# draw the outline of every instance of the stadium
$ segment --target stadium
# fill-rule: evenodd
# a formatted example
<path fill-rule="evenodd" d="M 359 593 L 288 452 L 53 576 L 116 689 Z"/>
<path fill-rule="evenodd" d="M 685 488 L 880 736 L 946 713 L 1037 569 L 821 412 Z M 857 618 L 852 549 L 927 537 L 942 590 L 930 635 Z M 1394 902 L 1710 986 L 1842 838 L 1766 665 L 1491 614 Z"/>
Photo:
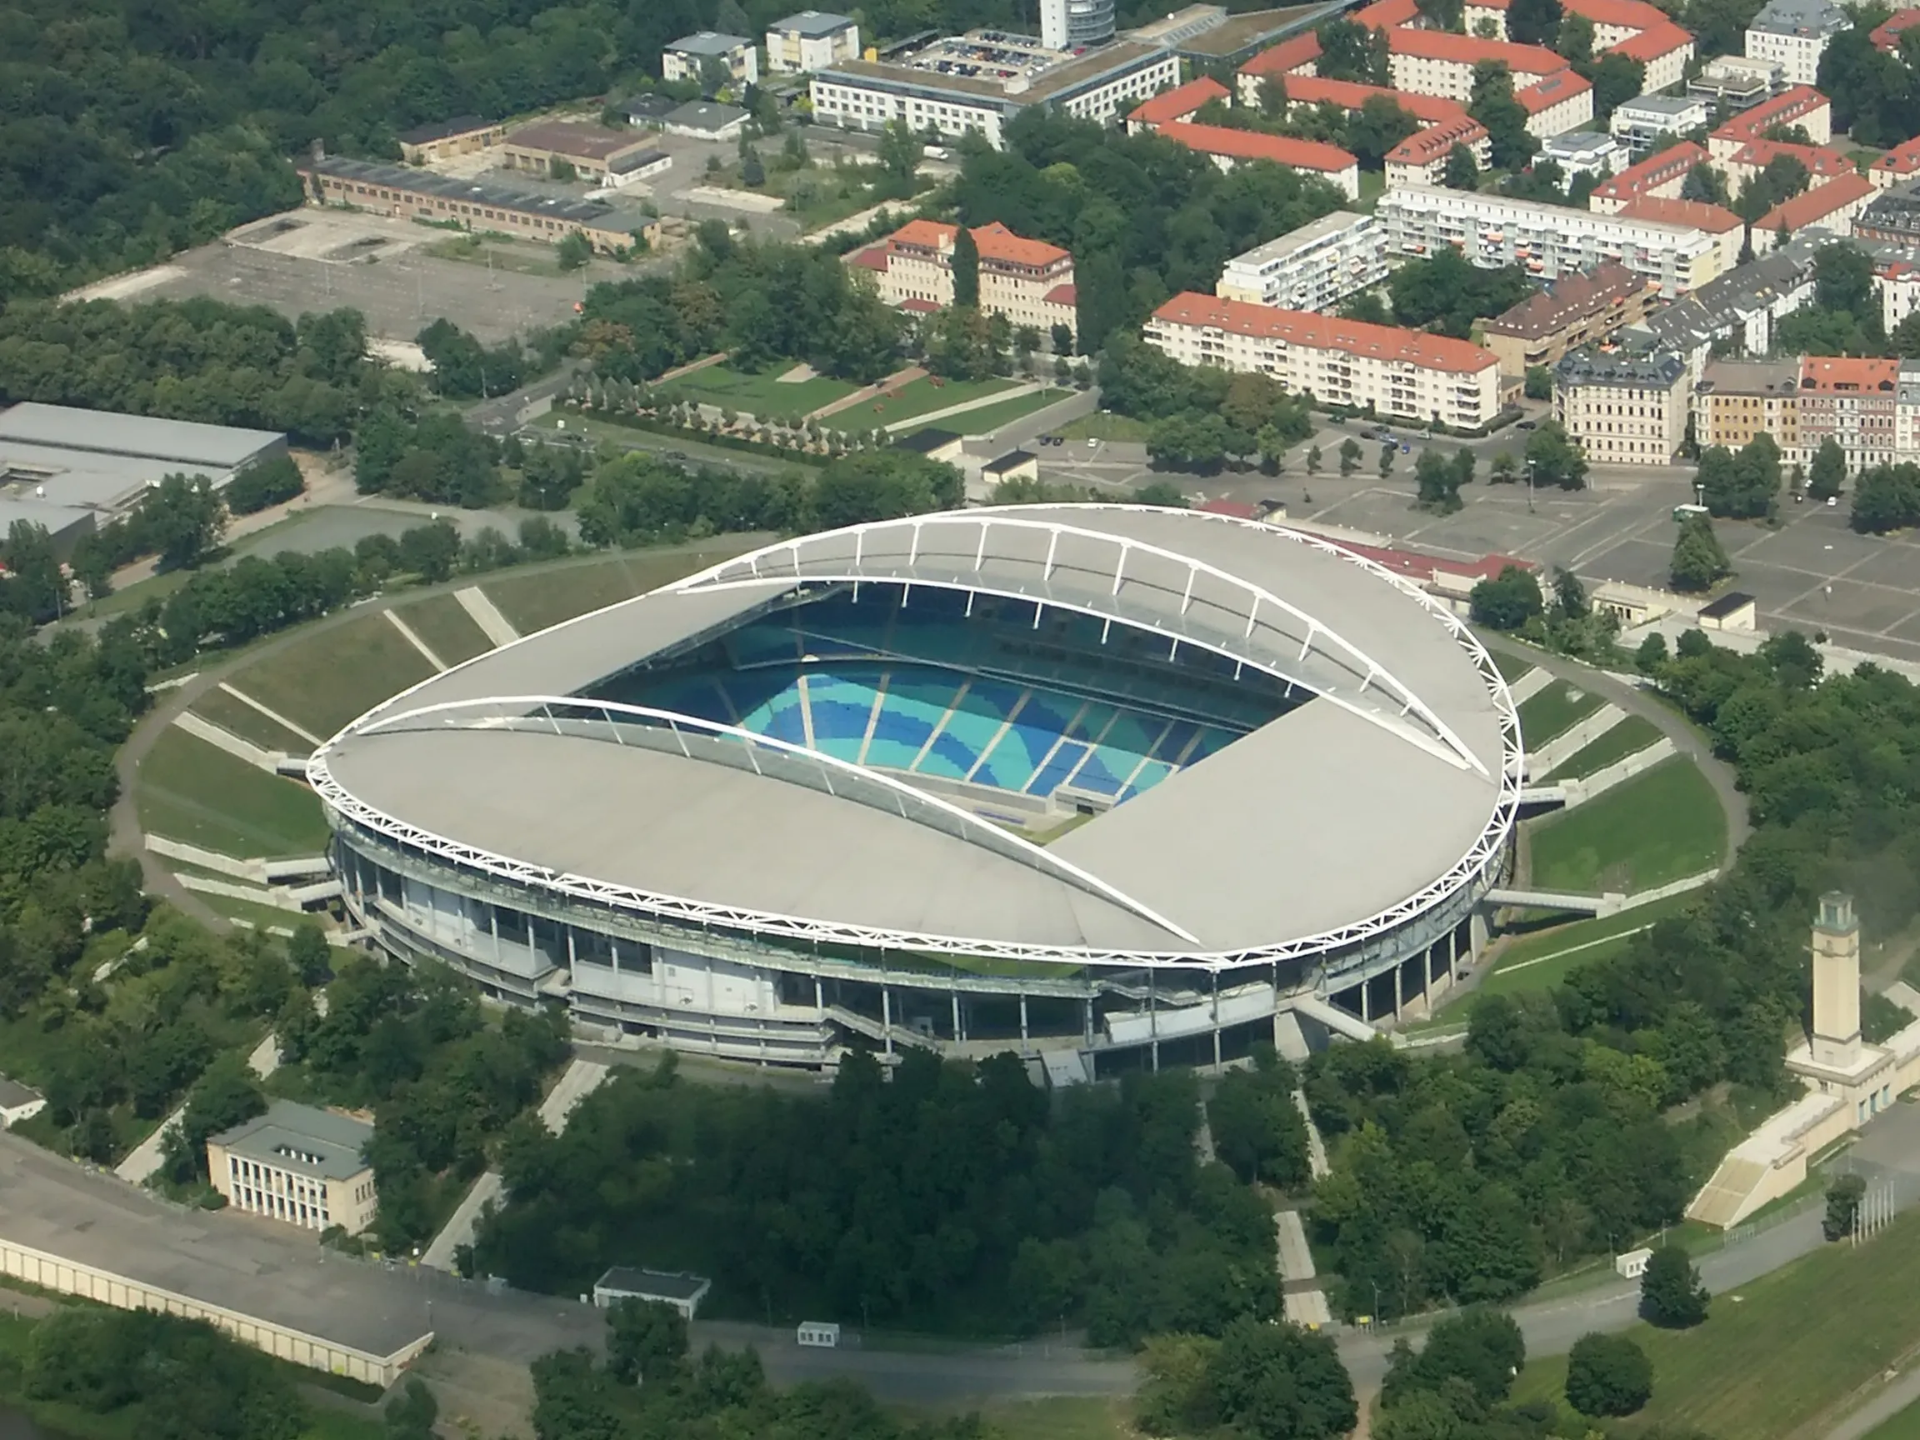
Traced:
<path fill-rule="evenodd" d="M 1514 705 L 1495 665 L 1458 617 L 1397 576 L 1316 536 L 1222 516 L 1119 504 L 980 508 L 866 524 L 780 542 L 499 649 L 426 681 L 355 721 L 315 754 L 308 773 L 335 830 L 334 858 L 352 916 L 394 957 L 445 961 L 506 1002 L 563 1001 L 582 1034 L 643 1037 L 689 1051 L 782 1065 L 831 1066 L 846 1047 L 978 1055 L 1018 1047 L 1061 1083 L 1163 1063 L 1221 1063 L 1299 1024 L 1366 1034 L 1366 1021 L 1425 1008 L 1476 950 L 1480 899 L 1500 878 L 1520 801 L 1523 761 Z"/>

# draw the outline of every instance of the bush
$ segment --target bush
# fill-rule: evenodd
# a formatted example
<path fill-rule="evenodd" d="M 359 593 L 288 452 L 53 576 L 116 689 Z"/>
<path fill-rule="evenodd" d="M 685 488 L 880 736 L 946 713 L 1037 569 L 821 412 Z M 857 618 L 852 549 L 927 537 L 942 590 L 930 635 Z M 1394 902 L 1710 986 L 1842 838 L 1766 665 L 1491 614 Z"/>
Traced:
<path fill-rule="evenodd" d="M 1652 1365 L 1643 1350 L 1629 1337 L 1594 1333 L 1583 1336 L 1572 1346 L 1565 1389 L 1568 1401 L 1584 1415 L 1617 1417 L 1633 1414 L 1645 1406 L 1652 1396 Z"/>
<path fill-rule="evenodd" d="M 237 474 L 227 486 L 223 496 L 227 509 L 234 515 L 249 514 L 292 499 L 304 491 L 304 482 L 297 465 L 290 457 L 283 455 L 259 463 Z"/>
<path fill-rule="evenodd" d="M 1643 1276 L 1639 1310 L 1640 1317 L 1661 1328 L 1684 1329 L 1701 1323 L 1707 1316 L 1709 1296 L 1686 1251 L 1669 1244 L 1655 1251 Z"/>

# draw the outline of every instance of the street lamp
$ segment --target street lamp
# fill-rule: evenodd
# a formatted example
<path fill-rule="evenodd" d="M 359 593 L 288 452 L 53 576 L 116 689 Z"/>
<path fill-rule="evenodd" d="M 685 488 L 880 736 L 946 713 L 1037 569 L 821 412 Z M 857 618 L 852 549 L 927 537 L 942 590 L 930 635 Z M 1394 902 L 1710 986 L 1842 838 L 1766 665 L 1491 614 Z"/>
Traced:
<path fill-rule="evenodd" d="M 1524 461 L 1527 478 L 1527 495 L 1529 512 L 1534 513 L 1534 498 L 1535 470 L 1538 463 L 1536 459 L 1529 458 Z"/>

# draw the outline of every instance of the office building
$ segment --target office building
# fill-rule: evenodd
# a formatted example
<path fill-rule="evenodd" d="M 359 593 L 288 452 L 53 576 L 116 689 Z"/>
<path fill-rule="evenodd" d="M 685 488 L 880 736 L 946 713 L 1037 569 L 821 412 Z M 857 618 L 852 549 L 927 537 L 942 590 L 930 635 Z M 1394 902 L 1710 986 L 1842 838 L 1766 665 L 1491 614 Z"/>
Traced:
<path fill-rule="evenodd" d="M 1039 17 L 1042 43 L 1056 51 L 1077 51 L 1111 41 L 1116 31 L 1116 0 L 1039 0 Z"/>
<path fill-rule="evenodd" d="M 703 83 L 711 66 L 718 65 L 725 73 L 730 84 L 742 86 L 757 83 L 759 78 L 758 52 L 753 42 L 746 37 L 703 31 L 676 40 L 664 48 L 662 58 L 662 75 L 665 80 Z"/>
<path fill-rule="evenodd" d="M 1386 279 L 1388 272 L 1384 227 L 1372 216 L 1338 210 L 1292 232 L 1228 260 L 1215 289 L 1222 299 L 1302 311 L 1329 311 L 1350 295 Z"/>
<path fill-rule="evenodd" d="M 1785 455 L 1799 452 L 1798 418 L 1799 360 L 1773 361 L 1709 360 L 1693 395 L 1696 442 L 1703 448 L 1719 446 L 1738 451 L 1760 434 L 1769 434 Z"/>
<path fill-rule="evenodd" d="M 337 1226 L 351 1236 L 371 1225 L 378 1207 L 373 1170 L 363 1154 L 374 1135 L 374 1126 L 352 1117 L 278 1099 L 260 1116 L 211 1137 L 206 1145 L 210 1181 L 233 1208 L 321 1232 Z"/>
<path fill-rule="evenodd" d="M 1665 136 L 1681 137 L 1710 125 L 1712 111 L 1707 102 L 1697 97 L 1648 94 L 1616 106 L 1610 121 L 1610 132 L 1628 146 L 1633 161 L 1643 158 L 1655 143 Z"/>
<path fill-rule="evenodd" d="M 1673 353 L 1642 356 L 1581 350 L 1566 354 L 1554 368 L 1554 417 L 1581 448 L 1590 463 L 1606 465 L 1664 466 L 1670 463 L 1685 439 L 1690 378 L 1685 360 Z"/>
<path fill-rule="evenodd" d="M 502 168 L 549 179 L 577 178 L 590 184 L 602 184 L 624 159 L 652 148 L 650 137 L 595 124 L 565 121 L 540 121 L 512 130 L 501 144 Z"/>
<path fill-rule="evenodd" d="M 1659 298 L 1656 286 L 1617 263 L 1605 262 L 1590 272 L 1563 276 L 1483 325 L 1484 345 L 1498 357 L 1503 375 L 1523 376 L 1530 368 L 1553 365 L 1572 349 L 1605 341 L 1620 330 L 1643 319 Z"/>
<path fill-rule="evenodd" d="M 1375 212 L 1387 224 L 1389 256 L 1435 254 L 1444 246 L 1458 246 L 1470 261 L 1487 268 L 1517 265 L 1541 280 L 1553 280 L 1613 260 L 1658 284 L 1666 297 L 1697 288 L 1718 274 L 1719 248 L 1715 238 L 1691 227 L 1646 221 L 1494 195 L 1408 185 L 1386 191 Z"/>
<path fill-rule="evenodd" d="M 1569 181 L 1580 176 L 1610 176 L 1626 169 L 1630 162 L 1628 148 L 1611 134 L 1589 130 L 1576 130 L 1555 135 L 1545 140 L 1536 158 L 1550 160 L 1559 165 Z"/>
<path fill-rule="evenodd" d="M 1243 163 L 1263 161 L 1317 176 L 1334 185 L 1349 200 L 1358 199 L 1358 160 L 1353 154 L 1334 145 L 1219 126 L 1177 122 L 1160 126 L 1156 133 L 1207 157 L 1221 170 L 1230 170 Z"/>
<path fill-rule="evenodd" d="M 815 123 L 874 131 L 897 119 L 920 134 L 930 129 L 952 139 L 975 132 L 999 149 L 1005 124 L 1024 109 L 1035 106 L 1103 124 L 1114 123 L 1145 99 L 1179 82 L 1179 57 L 1164 47 L 1122 40 L 1076 56 L 1050 50 L 1036 41 L 988 31 L 936 40 L 881 60 L 844 61 L 815 75 L 809 86 Z"/>
<path fill-rule="evenodd" d="M 1712 163 L 1705 148 L 1692 142 L 1685 142 L 1650 155 L 1596 186 L 1589 197 L 1589 208 L 1597 214 L 1615 214 L 1634 200 L 1646 198 L 1665 199 L 1678 198 L 1688 176 L 1697 165 Z"/>
<path fill-rule="evenodd" d="M 765 39 L 768 73 L 773 74 L 811 73 L 860 56 L 860 38 L 858 24 L 848 16 L 812 10 L 792 14 L 768 28 Z"/>
<path fill-rule="evenodd" d="M 983 313 L 1004 315 L 1015 328 L 1033 327 L 1049 349 L 1054 328 L 1063 325 L 1071 336 L 1077 328 L 1077 301 L 1072 254 L 1062 248 L 1018 236 L 997 222 L 970 230 L 978 253 L 979 307 Z M 853 254 L 848 263 L 874 275 L 881 299 L 908 312 L 932 313 L 954 304 L 953 253 L 959 227 L 950 223 L 916 218 L 876 245 Z"/>
<path fill-rule="evenodd" d="M 1212 365 L 1232 371 L 1269 374 L 1290 393 L 1310 392 L 1322 404 L 1355 408 L 1419 423 L 1439 423 L 1467 431 L 1489 425 L 1500 410 L 1499 363 L 1490 351 L 1467 342 L 1415 331 L 1233 301 L 1189 292 L 1175 297 L 1155 311 L 1145 327 L 1146 342 L 1188 365 Z"/>
<path fill-rule="evenodd" d="M 479 116 L 469 115 L 410 129 L 395 136 L 407 164 L 426 165 L 492 148 L 504 140 L 506 133 L 505 125 L 486 121 Z"/>
<path fill-rule="evenodd" d="M 1812 85 L 1816 82 L 1820 58 L 1832 37 L 1849 26 L 1848 15 L 1829 0 L 1769 0 L 1746 29 L 1745 55 L 1751 59 L 1780 65 L 1788 84 Z"/>

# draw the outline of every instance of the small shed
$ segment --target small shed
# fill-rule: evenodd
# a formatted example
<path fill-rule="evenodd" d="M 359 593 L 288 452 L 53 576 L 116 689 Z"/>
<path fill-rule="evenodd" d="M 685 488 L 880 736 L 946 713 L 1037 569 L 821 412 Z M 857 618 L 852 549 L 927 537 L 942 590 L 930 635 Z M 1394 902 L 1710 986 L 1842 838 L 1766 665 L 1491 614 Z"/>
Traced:
<path fill-rule="evenodd" d="M 1637 1279 L 1644 1275 L 1653 1252 L 1651 1248 L 1643 1247 L 1616 1255 L 1614 1264 L 1616 1271 L 1622 1278 Z"/>
<path fill-rule="evenodd" d="M 963 437 L 949 430 L 927 427 L 893 440 L 891 448 L 921 454 L 932 460 L 949 462 L 959 458 L 963 448 Z"/>
<path fill-rule="evenodd" d="M 635 1299 L 671 1305 L 690 1321 L 695 1318 L 699 1304 L 711 1288 L 711 1279 L 683 1272 L 663 1272 L 627 1267 L 612 1267 L 596 1280 L 591 1301 L 598 1308 L 607 1309 L 619 1300 Z"/>
<path fill-rule="evenodd" d="M 799 1346 L 813 1348 L 837 1348 L 840 1342 L 841 1328 L 837 1322 L 821 1322 L 803 1321 L 797 1326 L 796 1341 Z"/>
<path fill-rule="evenodd" d="M 1731 592 L 1704 605 L 1697 616 L 1702 630 L 1753 632 L 1757 626 L 1757 603 L 1752 595 L 1740 592 Z"/>
<path fill-rule="evenodd" d="M 1039 480 L 1038 457 L 1035 453 L 1022 449 L 1016 449 L 987 462 L 983 467 L 983 476 L 991 485 L 1012 479 Z"/>
<path fill-rule="evenodd" d="M 0 1128 L 10 1128 L 15 1124 L 30 1118 L 44 1109 L 46 1102 L 40 1092 L 0 1075 Z"/>

